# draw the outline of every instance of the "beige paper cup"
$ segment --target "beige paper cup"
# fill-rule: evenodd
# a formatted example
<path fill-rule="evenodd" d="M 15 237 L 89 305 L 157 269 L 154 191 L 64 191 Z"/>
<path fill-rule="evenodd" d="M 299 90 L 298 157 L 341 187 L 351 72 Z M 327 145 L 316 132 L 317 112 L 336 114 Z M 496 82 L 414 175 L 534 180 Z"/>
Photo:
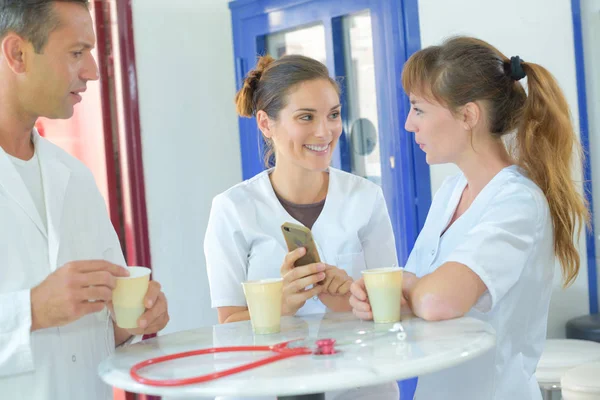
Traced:
<path fill-rule="evenodd" d="M 144 313 L 145 309 L 143 301 L 148 289 L 151 270 L 145 267 L 127 267 L 130 277 L 118 277 L 116 287 L 113 291 L 112 296 L 112 301 L 117 325 L 122 328 L 129 329 L 137 328 L 137 319 Z"/>
<path fill-rule="evenodd" d="M 400 321 L 401 313 L 402 287 L 402 269 L 397 267 L 390 268 L 382 268 L 363 270 L 362 273 L 367 291 L 373 314 L 374 322 L 379 323 L 391 323 Z"/>
<path fill-rule="evenodd" d="M 269 279 L 250 281 L 242 283 L 250 315 L 254 333 L 259 334 L 268 334 L 280 332 L 280 325 L 282 305 L 282 298 L 283 278 L 277 278 L 275 279 Z"/>

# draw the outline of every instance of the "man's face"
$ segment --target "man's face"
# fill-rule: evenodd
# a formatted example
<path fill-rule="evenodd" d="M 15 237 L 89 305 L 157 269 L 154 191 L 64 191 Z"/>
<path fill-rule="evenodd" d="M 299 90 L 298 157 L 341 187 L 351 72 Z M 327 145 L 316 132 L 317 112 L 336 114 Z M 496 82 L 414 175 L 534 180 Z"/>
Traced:
<path fill-rule="evenodd" d="M 50 33 L 46 44 L 40 54 L 35 53 L 32 44 L 28 42 L 24 56 L 26 72 L 19 77 L 18 94 L 25 111 L 36 116 L 59 119 L 66 119 L 72 117 L 74 110 L 74 105 L 81 101 L 81 93 L 86 90 L 88 80 L 98 80 L 98 68 L 91 51 L 95 45 L 95 36 L 92 19 L 88 10 L 80 4 L 55 2 L 54 10 L 60 22 L 60 26 Z"/>

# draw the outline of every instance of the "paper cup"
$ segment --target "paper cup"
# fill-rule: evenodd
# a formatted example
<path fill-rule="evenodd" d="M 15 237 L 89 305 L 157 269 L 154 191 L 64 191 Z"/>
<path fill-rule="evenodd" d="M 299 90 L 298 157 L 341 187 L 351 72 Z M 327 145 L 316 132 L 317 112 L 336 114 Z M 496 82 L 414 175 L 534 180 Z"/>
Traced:
<path fill-rule="evenodd" d="M 116 322 L 119 327 L 127 329 L 133 329 L 138 327 L 137 322 L 138 318 L 144 313 L 145 309 L 143 301 L 148 289 L 151 270 L 145 267 L 127 267 L 130 277 L 118 277 L 116 287 L 113 291 L 112 298 Z"/>
<path fill-rule="evenodd" d="M 402 287 L 402 269 L 397 267 L 390 268 L 382 268 L 363 270 L 362 273 L 364 280 L 373 314 L 374 321 L 377 323 L 391 323 L 400 321 L 401 313 Z"/>
<path fill-rule="evenodd" d="M 242 283 L 250 315 L 254 333 L 259 334 L 268 334 L 280 332 L 280 325 L 282 305 L 282 298 L 283 278 L 269 279 L 250 281 Z"/>

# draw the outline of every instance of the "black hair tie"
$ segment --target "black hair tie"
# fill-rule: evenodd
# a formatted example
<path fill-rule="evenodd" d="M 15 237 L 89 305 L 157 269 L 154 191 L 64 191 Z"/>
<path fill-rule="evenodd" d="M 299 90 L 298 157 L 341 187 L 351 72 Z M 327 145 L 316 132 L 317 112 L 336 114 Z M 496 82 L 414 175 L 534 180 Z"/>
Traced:
<path fill-rule="evenodd" d="M 524 70 L 522 65 L 523 61 L 519 56 L 513 56 L 510 60 L 510 68 L 509 75 L 513 80 L 518 81 L 526 77 L 526 74 Z"/>

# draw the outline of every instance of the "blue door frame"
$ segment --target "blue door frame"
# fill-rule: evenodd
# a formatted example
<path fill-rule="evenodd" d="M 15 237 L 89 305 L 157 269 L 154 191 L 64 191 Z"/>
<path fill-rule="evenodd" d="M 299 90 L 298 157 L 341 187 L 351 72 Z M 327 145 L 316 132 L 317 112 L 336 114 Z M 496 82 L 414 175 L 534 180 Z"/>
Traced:
<path fill-rule="evenodd" d="M 232 18 L 237 88 L 241 87 L 246 73 L 255 66 L 257 55 L 265 53 L 265 37 L 270 34 L 316 23 L 324 24 L 326 38 L 327 66 L 334 76 L 344 76 L 341 17 L 369 9 L 372 21 L 376 82 L 379 115 L 380 149 L 382 164 L 382 184 L 395 233 L 399 260 L 404 264 L 424 223 L 431 201 L 429 168 L 425 161 L 425 155 L 417 148 L 412 136 L 404 131 L 404 120 L 411 107 L 401 87 L 401 73 L 403 65 L 409 56 L 420 48 L 420 41 L 417 0 L 238 0 L 230 3 Z M 264 170 L 262 146 L 263 141 L 254 119 L 239 118 L 243 178 L 247 179 Z M 350 169 L 348 145 L 343 136 L 332 161 L 333 166 L 346 170 Z"/>
<path fill-rule="evenodd" d="M 591 156 L 589 134 L 585 71 L 582 29 L 581 4 L 580 0 L 571 0 L 575 57 L 579 114 L 579 121 L 580 139 L 585 157 L 583 166 L 584 194 L 588 202 L 591 217 L 590 226 L 586 231 L 587 259 L 589 302 L 590 314 L 597 314 L 599 310 L 597 267 L 596 262 L 595 235 L 593 202 Z"/>

